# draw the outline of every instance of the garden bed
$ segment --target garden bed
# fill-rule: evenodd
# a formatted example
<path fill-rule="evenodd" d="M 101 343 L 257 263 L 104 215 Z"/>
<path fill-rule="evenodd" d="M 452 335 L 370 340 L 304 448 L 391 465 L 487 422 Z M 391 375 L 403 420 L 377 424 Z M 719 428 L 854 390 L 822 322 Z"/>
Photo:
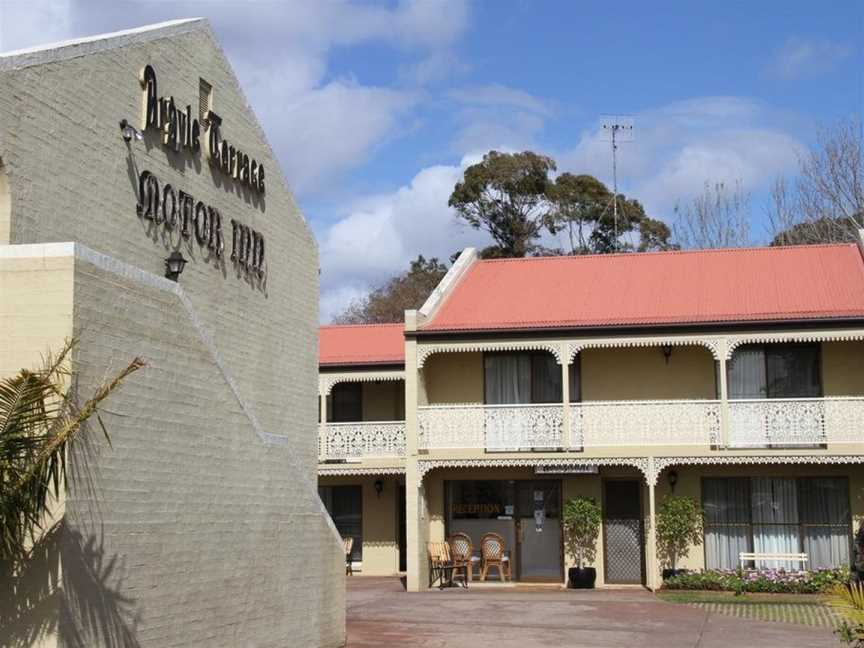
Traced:
<path fill-rule="evenodd" d="M 769 570 L 744 571 L 740 570 L 705 570 L 685 572 L 666 579 L 663 584 L 663 590 L 681 590 L 744 593 L 764 593 L 797 595 L 825 593 L 839 584 L 847 583 L 849 579 L 849 569 L 801 571 Z"/>

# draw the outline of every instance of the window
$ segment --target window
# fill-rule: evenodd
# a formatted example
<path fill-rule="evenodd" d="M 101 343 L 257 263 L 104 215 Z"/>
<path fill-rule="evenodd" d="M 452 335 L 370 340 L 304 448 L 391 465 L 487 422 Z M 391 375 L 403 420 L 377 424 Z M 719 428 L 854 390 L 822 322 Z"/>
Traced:
<path fill-rule="evenodd" d="M 535 353 L 489 353 L 484 356 L 484 380 L 485 402 L 492 405 L 501 404 L 562 403 L 561 367 L 549 352 L 537 352 Z M 580 398 L 580 388 L 579 365 L 578 360 L 570 366 L 570 402 L 578 402 Z"/>
<path fill-rule="evenodd" d="M 352 562 L 362 562 L 362 486 L 319 486 L 319 495 L 341 536 L 345 538 L 350 537 L 354 539 L 351 556 Z"/>
<path fill-rule="evenodd" d="M 740 552 L 753 551 L 763 553 L 808 553 L 810 569 L 838 567 L 849 563 L 850 520 L 848 484 L 846 479 L 830 477 L 808 478 L 743 477 L 739 478 L 705 478 L 702 483 L 702 494 L 705 517 L 705 546 L 706 568 L 734 569 L 739 565 L 738 556 Z M 774 567 L 797 568 L 796 564 L 778 564 L 771 562 L 757 567 Z"/>
<path fill-rule="evenodd" d="M 822 395 L 821 378 L 819 369 L 820 359 L 819 345 L 803 344 L 787 345 L 745 345 L 736 350 L 728 366 L 728 382 L 729 398 L 734 399 L 799 398 L 818 397 Z"/>
<path fill-rule="evenodd" d="M 212 85 L 202 78 L 199 77 L 199 120 L 203 126 L 207 121 L 208 113 L 212 108 Z"/>
<path fill-rule="evenodd" d="M 331 418 L 332 422 L 355 422 L 363 420 L 362 403 L 362 383 L 356 382 L 347 382 L 334 385 L 331 394 L 332 413 Z"/>

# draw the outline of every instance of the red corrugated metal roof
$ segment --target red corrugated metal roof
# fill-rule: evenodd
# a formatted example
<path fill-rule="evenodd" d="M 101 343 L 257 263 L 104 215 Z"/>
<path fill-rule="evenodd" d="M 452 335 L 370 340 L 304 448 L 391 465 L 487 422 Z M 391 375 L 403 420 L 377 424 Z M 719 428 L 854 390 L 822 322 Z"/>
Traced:
<path fill-rule="evenodd" d="M 324 365 L 379 364 L 404 364 L 404 324 L 344 325 L 321 326 L 319 333 L 319 364 Z"/>
<path fill-rule="evenodd" d="M 804 246 L 534 258 L 476 261 L 423 329 L 440 331 L 662 325 L 832 318 L 864 318 L 864 261 L 856 244 Z"/>

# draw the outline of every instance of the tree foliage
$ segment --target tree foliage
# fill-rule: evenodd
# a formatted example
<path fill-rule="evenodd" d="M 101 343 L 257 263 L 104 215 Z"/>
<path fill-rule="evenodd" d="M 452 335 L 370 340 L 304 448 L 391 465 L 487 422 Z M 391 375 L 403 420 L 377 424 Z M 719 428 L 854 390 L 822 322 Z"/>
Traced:
<path fill-rule="evenodd" d="M 576 562 L 577 566 L 581 568 L 585 563 L 593 563 L 596 556 L 596 545 L 602 521 L 601 508 L 593 498 L 578 496 L 565 502 L 562 514 L 562 520 L 564 528 L 565 547 L 568 553 Z"/>
<path fill-rule="evenodd" d="M 334 319 L 334 323 L 342 324 L 391 323 L 404 321 L 404 310 L 420 308 L 447 272 L 447 267 L 436 258 L 427 259 L 420 255 L 415 260 L 411 261 L 409 270 L 389 280 L 363 297 L 351 302 L 345 310 Z"/>
<path fill-rule="evenodd" d="M 657 511 L 656 520 L 656 539 L 658 556 L 664 564 L 669 565 L 672 569 L 676 569 L 677 559 L 687 557 L 691 546 L 702 544 L 703 512 L 699 503 L 693 497 L 668 495 L 663 499 Z"/>
<path fill-rule="evenodd" d="M 487 230 L 495 243 L 495 247 L 484 251 L 483 256 L 522 257 L 532 254 L 548 213 L 549 174 L 556 170 L 556 164 L 552 158 L 528 151 L 510 154 L 491 151 L 483 156 L 482 161 L 467 168 L 462 181 L 458 182 L 447 203 L 455 209 L 463 220 L 476 229 Z"/>
<path fill-rule="evenodd" d="M 772 245 L 785 245 L 850 242 L 857 240 L 857 230 L 864 226 L 864 140 L 861 123 L 856 120 L 846 120 L 819 132 L 816 145 L 799 160 L 799 174 L 792 183 L 780 178 L 775 182 L 772 192 L 772 203 L 769 215 L 773 232 Z"/>
<path fill-rule="evenodd" d="M 676 205 L 674 231 L 676 241 L 683 247 L 689 249 L 700 249 L 744 247 L 750 244 L 751 196 L 743 188 L 740 180 L 730 186 L 723 182 L 706 182 L 702 193 L 684 205 Z"/>
<path fill-rule="evenodd" d="M 37 542 L 52 503 L 59 495 L 66 478 L 66 448 L 82 431 L 86 422 L 92 417 L 99 419 L 98 406 L 132 373 L 145 365 L 138 357 L 114 378 L 100 387 L 94 395 L 79 407 L 65 383 L 70 383 L 71 375 L 65 364 L 74 343 L 69 342 L 55 360 L 49 360 L 41 371 L 22 370 L 15 376 L 0 381 L 0 561 L 15 564 L 28 556 L 27 546 Z"/>

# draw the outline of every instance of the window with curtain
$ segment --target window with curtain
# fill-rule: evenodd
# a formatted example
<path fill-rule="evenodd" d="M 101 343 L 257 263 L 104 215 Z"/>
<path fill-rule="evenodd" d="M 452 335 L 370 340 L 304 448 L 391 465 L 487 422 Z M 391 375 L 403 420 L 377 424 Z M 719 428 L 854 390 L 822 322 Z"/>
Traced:
<path fill-rule="evenodd" d="M 785 344 L 783 345 L 746 345 L 737 349 L 727 367 L 729 398 L 734 399 L 797 398 L 819 397 L 822 393 L 820 370 L 820 352 L 819 345 L 811 344 Z"/>
<path fill-rule="evenodd" d="M 350 537 L 354 539 L 351 556 L 352 562 L 362 562 L 362 486 L 319 486 L 319 495 L 340 534 L 344 538 Z"/>
<path fill-rule="evenodd" d="M 536 353 L 489 353 L 484 356 L 484 369 L 485 403 L 494 405 L 505 404 L 562 403 L 562 394 L 561 367 L 550 353 L 538 352 Z M 573 403 L 579 400 L 579 365 L 577 361 L 570 368 L 570 399 Z"/>
<path fill-rule="evenodd" d="M 363 420 L 362 411 L 362 383 L 358 382 L 346 382 L 334 385 L 331 392 L 331 403 L 332 409 L 331 420 L 334 422 L 355 422 Z"/>
<path fill-rule="evenodd" d="M 849 534 L 850 514 L 848 484 L 845 478 L 812 478 L 799 480 L 799 509 L 803 526 L 803 550 L 809 554 L 811 568 L 820 569 L 849 563 L 850 557 Z"/>
<path fill-rule="evenodd" d="M 845 478 L 825 477 L 814 478 L 738 477 L 732 478 L 705 478 L 702 483 L 702 494 L 705 517 L 705 550 L 706 568 L 734 569 L 739 566 L 738 553 L 745 551 L 768 553 L 807 553 L 811 570 L 838 567 L 849 564 L 850 516 L 848 483 Z M 755 567 L 796 569 L 797 563 L 766 562 Z"/>

